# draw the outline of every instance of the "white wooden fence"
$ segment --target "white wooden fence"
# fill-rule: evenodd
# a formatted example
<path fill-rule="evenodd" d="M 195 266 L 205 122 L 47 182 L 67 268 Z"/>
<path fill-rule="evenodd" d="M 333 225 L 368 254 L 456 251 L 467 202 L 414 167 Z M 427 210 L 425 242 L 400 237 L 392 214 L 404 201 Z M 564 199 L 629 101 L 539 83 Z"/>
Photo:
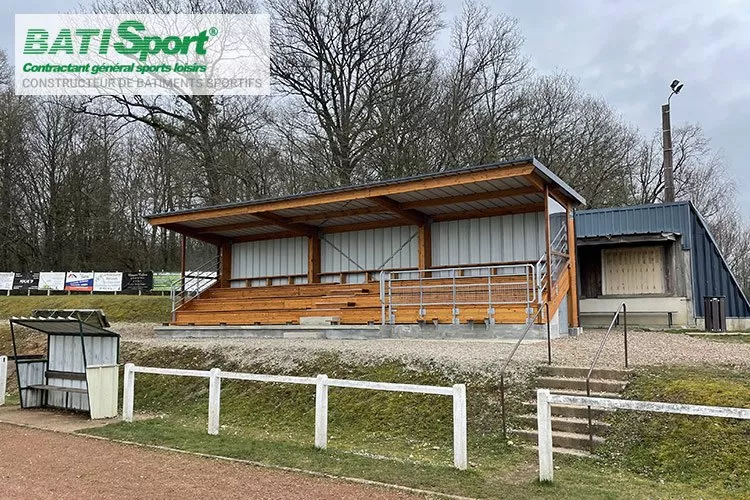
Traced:
<path fill-rule="evenodd" d="M 551 404 L 559 404 L 600 409 L 617 409 L 677 414 L 750 420 L 750 409 L 742 408 L 707 406 L 656 402 L 613 399 L 596 397 L 576 396 L 553 394 L 547 389 L 537 389 L 538 452 L 539 456 L 539 479 L 543 482 L 552 482 L 554 472 L 552 440 Z"/>
<path fill-rule="evenodd" d="M 8 361 L 7 356 L 0 356 L 0 406 L 5 405 L 5 399 L 7 379 L 7 371 Z"/>
<path fill-rule="evenodd" d="M 135 383 L 135 373 L 140 373 L 209 378 L 208 434 L 219 435 L 221 379 L 228 379 L 260 382 L 314 385 L 316 389 L 315 408 L 315 447 L 326 449 L 328 430 L 328 387 L 334 387 L 453 396 L 453 406 L 454 467 L 465 471 L 468 464 L 467 443 L 466 388 L 464 384 L 458 384 L 448 387 L 390 383 L 337 379 L 329 379 L 325 374 L 314 377 L 304 377 L 228 372 L 215 368 L 208 371 L 147 367 L 137 366 L 128 362 L 124 369 L 123 406 L 123 421 L 133 422 Z"/>

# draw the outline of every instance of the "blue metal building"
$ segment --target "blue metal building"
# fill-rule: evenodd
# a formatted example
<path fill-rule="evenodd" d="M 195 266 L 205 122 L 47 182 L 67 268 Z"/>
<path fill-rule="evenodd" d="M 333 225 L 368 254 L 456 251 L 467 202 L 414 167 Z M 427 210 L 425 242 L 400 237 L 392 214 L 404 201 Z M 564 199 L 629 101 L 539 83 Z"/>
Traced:
<path fill-rule="evenodd" d="M 594 316 L 618 301 L 627 298 L 636 303 L 635 312 L 642 313 L 641 323 L 667 321 L 684 326 L 701 326 L 705 297 L 725 297 L 727 318 L 750 318 L 750 303 L 721 253 L 704 219 L 691 202 L 677 202 L 579 211 L 575 215 L 581 285 L 582 320 L 587 313 Z"/>

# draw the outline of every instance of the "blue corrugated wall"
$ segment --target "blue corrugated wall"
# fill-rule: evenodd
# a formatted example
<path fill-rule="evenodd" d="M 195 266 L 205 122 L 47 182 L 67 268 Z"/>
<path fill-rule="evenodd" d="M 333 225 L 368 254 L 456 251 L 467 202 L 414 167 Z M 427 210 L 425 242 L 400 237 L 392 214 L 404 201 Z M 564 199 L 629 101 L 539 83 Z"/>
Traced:
<path fill-rule="evenodd" d="M 704 317 L 703 296 L 726 296 L 727 317 L 750 317 L 750 305 L 719 250 L 703 219 L 693 205 L 687 201 L 675 203 L 644 205 L 590 210 L 576 211 L 576 233 L 578 238 L 601 237 L 670 232 L 680 234 L 683 249 L 691 251 L 693 279 L 694 310 L 697 317 Z"/>

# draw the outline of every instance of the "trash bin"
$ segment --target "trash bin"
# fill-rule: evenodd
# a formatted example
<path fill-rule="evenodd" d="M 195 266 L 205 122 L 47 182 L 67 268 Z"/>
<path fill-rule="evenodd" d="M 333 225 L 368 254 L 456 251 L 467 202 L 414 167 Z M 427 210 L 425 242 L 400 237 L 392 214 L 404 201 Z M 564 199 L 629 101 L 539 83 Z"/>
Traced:
<path fill-rule="evenodd" d="M 704 297 L 705 330 L 712 332 L 726 332 L 726 318 L 725 297 L 721 296 L 717 297 L 707 297 Z"/>

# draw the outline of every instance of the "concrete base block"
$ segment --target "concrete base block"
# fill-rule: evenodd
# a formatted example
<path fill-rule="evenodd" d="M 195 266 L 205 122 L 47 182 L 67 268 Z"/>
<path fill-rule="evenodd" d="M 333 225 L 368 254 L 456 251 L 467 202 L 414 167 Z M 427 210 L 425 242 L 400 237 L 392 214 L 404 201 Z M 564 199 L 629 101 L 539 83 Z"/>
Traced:
<path fill-rule="evenodd" d="M 568 335 L 574 337 L 576 337 L 582 334 L 583 334 L 583 327 L 570 327 L 568 330 Z"/>

